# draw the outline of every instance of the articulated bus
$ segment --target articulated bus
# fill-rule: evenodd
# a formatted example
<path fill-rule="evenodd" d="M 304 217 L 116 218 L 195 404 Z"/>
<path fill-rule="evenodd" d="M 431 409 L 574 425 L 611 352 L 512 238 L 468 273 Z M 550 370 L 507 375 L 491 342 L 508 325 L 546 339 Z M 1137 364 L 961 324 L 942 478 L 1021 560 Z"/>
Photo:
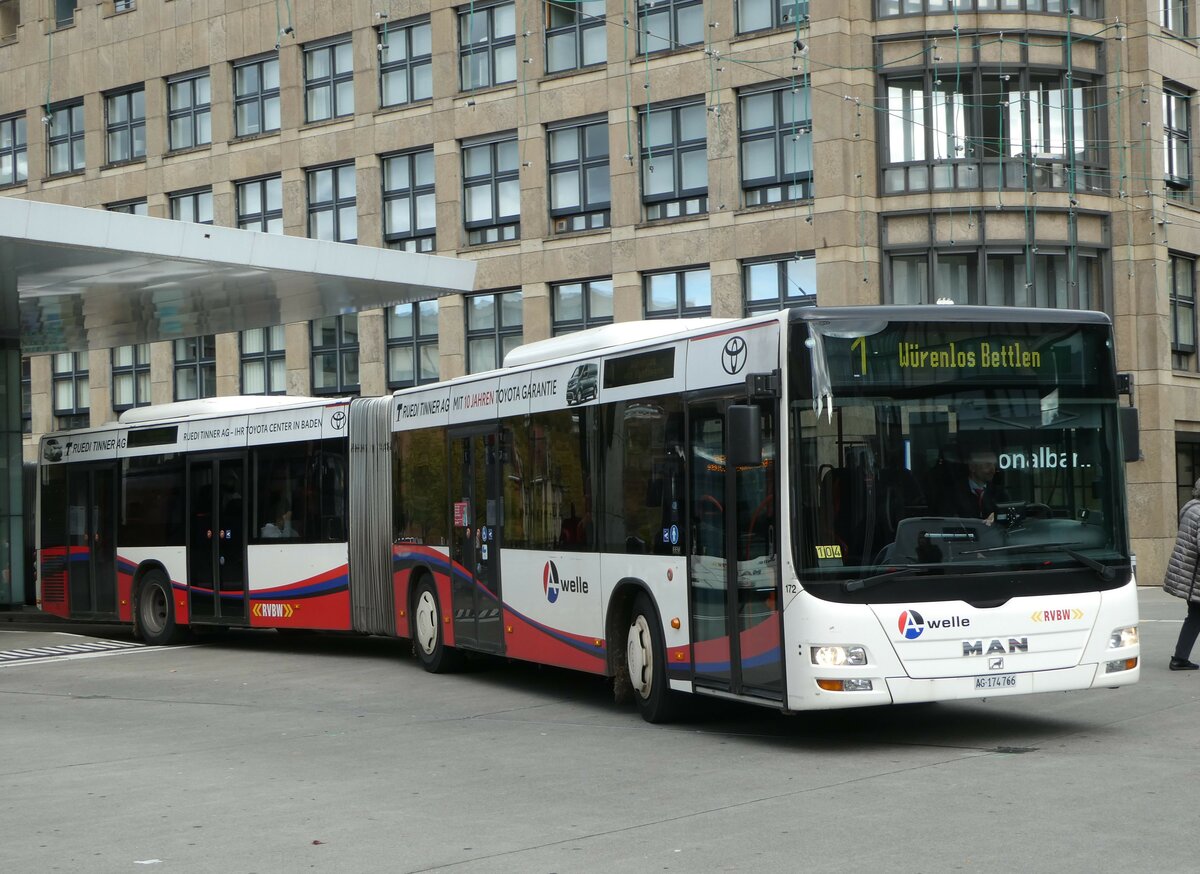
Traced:
<path fill-rule="evenodd" d="M 410 638 L 422 666 L 448 672 L 467 655 L 488 654 L 610 676 L 619 699 L 633 698 L 647 721 L 669 720 L 685 692 L 735 699 L 787 711 L 971 698 L 1127 685 L 1139 678 L 1138 615 L 1126 515 L 1121 408 L 1110 319 L 1099 313 L 944 306 L 799 309 L 736 320 L 704 319 L 610 325 L 511 350 L 502 369 L 369 399 L 222 398 L 130 410 L 113 426 L 44 437 L 39 456 L 38 595 L 42 609 L 63 617 L 127 621 L 150 644 L 172 643 L 187 629 L 236 626 L 342 631 Z"/>

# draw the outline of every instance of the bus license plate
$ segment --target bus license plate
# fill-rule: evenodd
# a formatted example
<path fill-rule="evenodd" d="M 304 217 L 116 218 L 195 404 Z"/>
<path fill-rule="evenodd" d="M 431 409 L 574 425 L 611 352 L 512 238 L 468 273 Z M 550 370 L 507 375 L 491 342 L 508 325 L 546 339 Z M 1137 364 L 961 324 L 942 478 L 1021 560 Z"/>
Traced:
<path fill-rule="evenodd" d="M 1008 674 L 1006 675 L 1001 675 L 979 676 L 975 678 L 975 690 L 1009 688 L 1015 688 L 1017 685 L 1017 679 L 1015 674 Z"/>

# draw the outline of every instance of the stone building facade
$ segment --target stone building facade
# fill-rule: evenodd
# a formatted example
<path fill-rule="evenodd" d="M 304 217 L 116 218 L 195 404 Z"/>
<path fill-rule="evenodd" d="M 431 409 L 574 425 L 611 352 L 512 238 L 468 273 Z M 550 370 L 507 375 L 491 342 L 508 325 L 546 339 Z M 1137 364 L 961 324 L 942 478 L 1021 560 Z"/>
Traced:
<path fill-rule="evenodd" d="M 494 367 L 507 347 L 587 325 L 683 314 L 730 316 L 779 305 L 956 302 L 1102 309 L 1115 318 L 1119 367 L 1134 374 L 1144 459 L 1127 467 L 1132 528 L 1142 582 L 1160 580 L 1181 500 L 1200 471 L 1200 355 L 1196 347 L 1195 280 L 1200 243 L 1191 143 L 1200 75 L 1200 23 L 1192 0 L 637 0 L 365 0 L 361 3 L 261 0 L 0 0 L 0 194 L 469 258 L 478 262 L 477 293 L 412 308 L 150 346 L 27 359 L 23 386 L 27 399 L 27 458 L 37 434 L 68 424 L 108 422 L 128 405 L 215 393 L 379 393 L 420 380 Z"/>

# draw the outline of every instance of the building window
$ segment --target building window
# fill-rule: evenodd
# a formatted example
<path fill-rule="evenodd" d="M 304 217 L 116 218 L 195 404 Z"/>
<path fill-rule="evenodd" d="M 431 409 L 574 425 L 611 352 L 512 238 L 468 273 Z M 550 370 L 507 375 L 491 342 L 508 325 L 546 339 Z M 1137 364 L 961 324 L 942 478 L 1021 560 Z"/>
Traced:
<path fill-rule="evenodd" d="M 1176 443 L 1177 513 L 1192 497 L 1193 486 L 1200 478 L 1200 435 L 1184 432 L 1176 432 Z"/>
<path fill-rule="evenodd" d="M 145 157 L 146 151 L 145 124 L 145 100 L 144 87 L 105 96 L 107 144 L 107 159 L 110 164 L 126 162 Z"/>
<path fill-rule="evenodd" d="M 112 394 L 112 406 L 114 411 L 118 412 L 134 407 L 149 405 L 151 400 L 151 388 L 149 344 L 117 346 L 111 350 Z"/>
<path fill-rule="evenodd" d="M 1162 98 L 1164 131 L 1165 179 L 1168 190 L 1175 196 L 1185 196 L 1191 190 L 1190 157 L 1190 100 L 1188 95 L 1176 86 L 1164 83 Z"/>
<path fill-rule="evenodd" d="M 518 149 L 516 136 L 506 136 L 503 140 L 462 145 L 465 224 L 470 245 L 518 239 L 520 235 L 520 185 L 518 177 Z"/>
<path fill-rule="evenodd" d="M 280 129 L 280 93 L 279 64 L 277 55 L 236 63 L 233 70 L 234 77 L 235 135 L 239 137 L 259 134 Z"/>
<path fill-rule="evenodd" d="M 148 205 L 146 200 L 142 199 L 141 200 L 127 201 L 119 203 L 110 204 L 105 207 L 106 211 L 133 215 L 148 216 Z"/>
<path fill-rule="evenodd" d="M 432 71 L 431 24 L 427 18 L 392 24 L 379 28 L 380 80 L 380 104 L 384 107 L 395 106 L 432 99 Z"/>
<path fill-rule="evenodd" d="M 1195 259 L 1171 253 L 1169 257 L 1168 267 L 1169 279 L 1169 298 L 1171 318 L 1171 344 L 1173 368 L 1181 370 L 1194 370 L 1193 357 L 1196 350 L 1196 330 Z"/>
<path fill-rule="evenodd" d="M 244 330 L 240 332 L 240 343 L 241 393 L 248 395 L 281 395 L 286 393 L 285 329 L 281 324 L 271 327 Z"/>
<path fill-rule="evenodd" d="M 306 121 L 311 123 L 354 114 L 354 109 L 352 44 L 349 37 L 341 37 L 338 41 L 305 48 L 304 53 Z"/>
<path fill-rule="evenodd" d="M 812 128 L 808 87 L 798 86 L 739 95 L 741 162 L 741 176 L 746 206 L 753 206 L 812 198 Z"/>
<path fill-rule="evenodd" d="M 888 284 L 892 304 L 928 304 L 947 299 L 959 304 L 1103 310 L 1105 306 L 1100 252 L 1079 249 L 1072 260 L 1070 247 L 1040 243 L 1036 251 L 998 246 L 986 248 L 958 246 L 917 252 L 891 252 L 887 256 Z"/>
<path fill-rule="evenodd" d="M 22 357 L 21 362 L 21 409 L 22 433 L 27 434 L 32 433 L 32 390 L 31 359 L 27 357 Z"/>
<path fill-rule="evenodd" d="M 211 80 L 208 72 L 170 78 L 167 84 L 168 98 L 169 149 L 180 150 L 211 143 Z"/>
<path fill-rule="evenodd" d="M 605 63 L 607 59 L 606 44 L 605 0 L 545 0 L 546 30 L 546 73 L 556 73 Z"/>
<path fill-rule="evenodd" d="M 415 252 L 433 252 L 436 247 L 436 208 L 434 178 L 434 154 L 432 148 L 383 158 L 384 239 L 389 248 Z"/>
<path fill-rule="evenodd" d="M 74 15 L 78 5 L 78 0 L 54 0 L 55 18 L 55 23 L 57 28 L 72 26 L 74 23 Z"/>
<path fill-rule="evenodd" d="M 644 314 L 646 319 L 708 316 L 711 312 L 711 287 L 710 272 L 707 267 L 687 270 L 648 274 L 644 274 Z"/>
<path fill-rule="evenodd" d="M 948 76 L 944 67 L 913 76 L 888 78 L 885 83 L 886 126 L 883 189 L 885 194 L 932 190 L 1012 188 L 1030 190 L 1109 190 L 1101 123 L 1102 91 L 1097 78 L 1077 72 L 1032 73 L 1028 66 L 1018 71 L 961 71 Z"/>
<path fill-rule="evenodd" d="M 613 283 L 611 278 L 603 278 L 551 285 L 551 298 L 553 334 L 557 336 L 613 322 Z"/>
<path fill-rule="evenodd" d="M 51 108 L 50 115 L 48 142 L 48 161 L 50 176 L 83 171 L 85 165 L 84 138 L 84 116 L 83 101 L 79 101 Z"/>
<path fill-rule="evenodd" d="M 975 12 L 1021 12 L 1063 14 L 1070 13 L 1081 17 L 1094 18 L 1101 17 L 1102 0 L 876 0 L 876 13 L 879 18 L 893 17 L 905 15 L 948 14 L 967 14 Z M 1185 0 L 1174 0 L 1177 4 Z"/>
<path fill-rule="evenodd" d="M 113 0 L 113 8 L 114 12 L 125 12 L 132 11 L 136 8 L 134 0 Z"/>
<path fill-rule="evenodd" d="M 20 0 L 0 0 L 0 43 L 15 39 L 21 22 L 20 7 Z"/>
<path fill-rule="evenodd" d="M 28 177 L 27 137 L 26 118 L 24 114 L 0 118 L 0 186 L 14 185 L 27 181 Z"/>
<path fill-rule="evenodd" d="M 809 0 L 736 0 L 737 12 L 737 32 L 741 33 L 793 26 L 798 22 L 809 18 Z"/>
<path fill-rule="evenodd" d="M 386 329 L 388 387 L 393 389 L 433 382 L 439 380 L 438 301 L 432 300 L 394 306 L 388 311 Z"/>
<path fill-rule="evenodd" d="M 523 334 L 523 295 L 520 289 L 500 292 L 470 295 L 466 297 L 467 372 L 474 373 L 501 368 L 505 354 L 521 345 Z"/>
<path fill-rule="evenodd" d="M 641 168 L 642 196 L 648 220 L 703 214 L 707 211 L 707 187 L 706 112 L 703 102 L 649 110 L 641 113 Z"/>
<path fill-rule="evenodd" d="M 357 226 L 355 168 L 353 164 L 344 164 L 339 166 L 307 171 L 308 193 L 308 236 L 315 239 L 354 243 L 357 238 Z"/>
<path fill-rule="evenodd" d="M 216 396 L 215 334 L 183 339 L 174 340 L 174 400 L 181 401 Z"/>
<path fill-rule="evenodd" d="M 795 307 L 816 305 L 816 261 L 813 255 L 798 255 L 790 258 L 750 262 L 743 262 L 743 284 L 745 309 L 747 314 Z"/>
<path fill-rule="evenodd" d="M 88 352 L 68 352 L 52 355 L 53 410 L 58 419 L 58 427 L 64 429 L 86 427 L 89 423 L 90 399 L 90 391 L 88 365 Z"/>
<path fill-rule="evenodd" d="M 607 118 L 548 129 L 550 208 L 555 234 L 609 226 L 611 201 L 608 128 Z"/>
<path fill-rule="evenodd" d="M 274 176 L 236 183 L 238 228 L 263 232 L 283 234 L 282 194 L 282 181 L 280 176 Z"/>
<path fill-rule="evenodd" d="M 211 189 L 201 189 L 196 191 L 174 193 L 169 196 L 170 208 L 170 217 L 175 220 L 185 221 L 203 224 L 213 224 L 213 198 Z"/>
<path fill-rule="evenodd" d="M 704 40 L 704 17 L 702 0 L 638 0 L 637 9 L 638 54 L 649 54 L 683 46 L 701 44 Z"/>
<path fill-rule="evenodd" d="M 360 390 L 359 371 L 359 344 L 357 314 L 324 317 L 311 322 L 311 344 L 312 382 L 313 392 L 318 395 L 341 394 L 355 394 Z"/>
<path fill-rule="evenodd" d="M 465 91 L 516 81 L 515 5 L 512 1 L 489 5 L 476 5 L 458 8 L 461 89 Z"/>

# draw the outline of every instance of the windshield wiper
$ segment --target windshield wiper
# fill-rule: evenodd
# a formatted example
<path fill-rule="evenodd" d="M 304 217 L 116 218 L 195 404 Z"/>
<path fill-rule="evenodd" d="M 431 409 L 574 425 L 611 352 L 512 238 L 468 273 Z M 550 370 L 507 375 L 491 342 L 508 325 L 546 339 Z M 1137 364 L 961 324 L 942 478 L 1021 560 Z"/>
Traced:
<path fill-rule="evenodd" d="M 889 568 L 888 570 L 865 577 L 846 581 L 843 585 L 844 591 L 849 592 L 858 591 L 894 581 L 909 578 L 927 573 L 933 569 L 945 566 L 940 564 L 913 564 Z"/>
<path fill-rule="evenodd" d="M 1015 553 L 1024 552 L 1060 552 L 1064 553 L 1095 572 L 1106 582 L 1116 578 L 1116 569 L 1072 548 L 1083 544 L 1076 543 L 1058 543 L 1036 544 L 1029 544 L 1014 544 L 976 549 L 962 550 L 959 554 L 975 554 L 979 555 L 1009 552 Z"/>

